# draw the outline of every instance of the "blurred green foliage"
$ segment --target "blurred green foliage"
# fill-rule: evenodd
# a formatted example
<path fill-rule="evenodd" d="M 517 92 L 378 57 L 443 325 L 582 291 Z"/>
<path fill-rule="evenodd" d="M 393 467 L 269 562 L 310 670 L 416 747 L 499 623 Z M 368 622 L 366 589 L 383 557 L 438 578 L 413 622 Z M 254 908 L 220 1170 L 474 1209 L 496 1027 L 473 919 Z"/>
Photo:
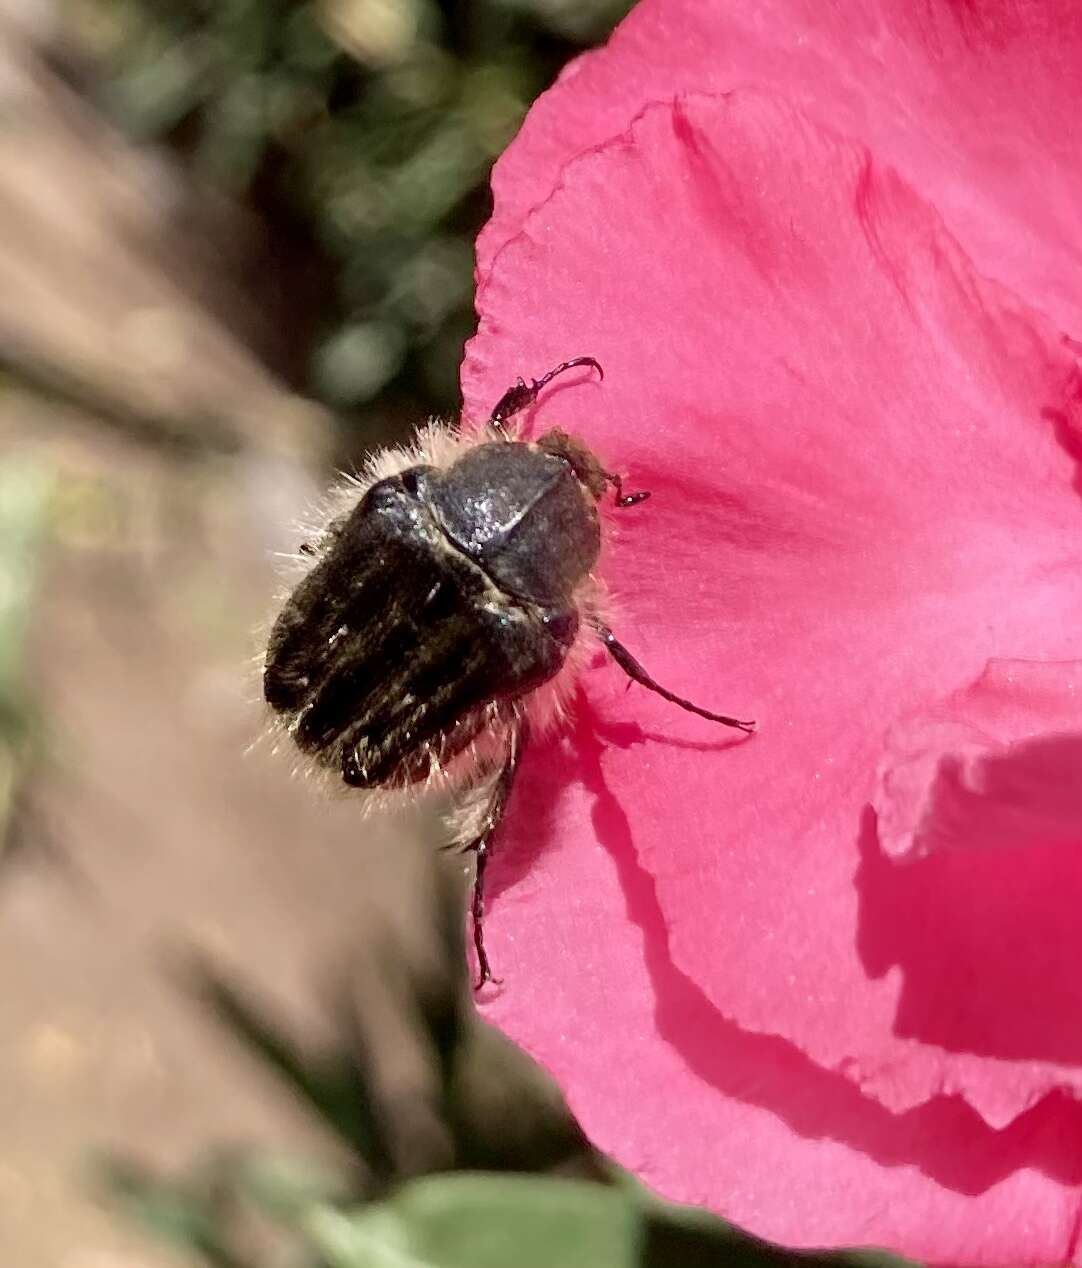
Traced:
<path fill-rule="evenodd" d="M 25 645 L 37 577 L 40 549 L 45 538 L 50 497 L 54 484 L 45 469 L 28 461 L 10 459 L 0 464 L 0 858 L 13 842 L 25 781 L 43 752 L 40 720 L 33 705 L 25 670 Z"/>
<path fill-rule="evenodd" d="M 221 1232 L 224 1212 L 247 1204 L 278 1229 L 273 1252 L 275 1268 L 509 1268 L 692 1268 L 917 1268 L 909 1261 L 871 1251 L 793 1252 L 750 1237 L 731 1225 L 696 1210 L 658 1202 L 629 1183 L 609 1187 L 561 1178 L 474 1173 L 428 1177 L 406 1183 L 383 1201 L 351 1206 L 333 1198 L 321 1174 L 280 1158 L 270 1166 L 266 1159 L 232 1159 L 230 1173 L 208 1171 L 179 1187 L 129 1177 L 117 1183 L 142 1221 L 175 1247 L 198 1250 L 213 1268 L 255 1268 L 236 1238 L 226 1239 Z M 249 1214 L 245 1239 L 272 1245 L 272 1236 L 251 1233 L 256 1223 Z"/>
<path fill-rule="evenodd" d="M 196 178 L 228 192 L 255 213 L 267 235 L 266 267 L 251 281 L 287 326 L 275 368 L 342 414 L 408 420 L 456 408 L 462 345 L 473 329 L 473 242 L 489 211 L 488 176 L 491 165 L 516 130 L 529 104 L 573 54 L 605 37 L 631 4 L 626 0 L 77 0 L 81 44 L 92 50 L 102 102 L 135 136 L 165 142 L 184 158 Z"/>
<path fill-rule="evenodd" d="M 317 1056 L 308 1053 L 250 996 L 207 964 L 197 964 L 190 980 L 205 1005 L 258 1062 L 271 1068 L 344 1147 L 344 1164 L 335 1172 L 263 1151 L 223 1151 L 176 1177 L 160 1177 L 135 1164 L 110 1161 L 104 1175 L 110 1190 L 152 1234 L 215 1268 L 777 1268 L 907 1268 L 907 1261 L 876 1251 L 797 1252 L 762 1241 L 704 1211 L 661 1201 L 593 1149 L 550 1080 L 529 1058 L 478 1017 L 461 955 L 454 954 L 460 939 L 461 896 L 452 885 L 441 888 L 431 922 L 445 953 L 425 961 L 411 958 L 393 936 L 375 956 L 357 965 L 355 979 L 344 992 L 337 1045 Z M 411 1051 L 424 1054 L 418 1085 L 430 1093 L 419 1098 L 381 1091 L 380 1067 L 401 1055 L 403 1037 Z M 400 974 L 393 997 L 398 1022 L 364 1038 L 358 1025 L 393 963 Z"/>
<path fill-rule="evenodd" d="M 436 1175 L 406 1182 L 382 1200 L 356 1205 L 335 1196 L 329 1178 L 292 1160 L 236 1156 L 220 1158 L 181 1184 L 155 1183 L 131 1173 L 113 1180 L 144 1224 L 177 1249 L 197 1250 L 212 1268 L 392 1268 L 578 1268 L 906 1268 L 906 1261 L 877 1252 L 792 1252 L 755 1239 L 703 1212 L 657 1201 L 627 1180 L 605 1185 L 558 1177 L 467 1173 Z"/>

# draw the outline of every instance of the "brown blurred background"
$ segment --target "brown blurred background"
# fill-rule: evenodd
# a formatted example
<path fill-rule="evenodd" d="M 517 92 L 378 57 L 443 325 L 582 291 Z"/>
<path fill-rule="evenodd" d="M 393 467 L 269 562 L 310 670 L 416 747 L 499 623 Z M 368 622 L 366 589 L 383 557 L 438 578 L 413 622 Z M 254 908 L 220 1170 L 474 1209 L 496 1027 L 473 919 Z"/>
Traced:
<path fill-rule="evenodd" d="M 261 744 L 256 629 L 273 608 L 273 553 L 293 545 L 291 525 L 332 471 L 431 412 L 454 410 L 461 347 L 472 326 L 472 241 L 487 212 L 487 171 L 534 96 L 578 49 L 602 37 L 627 6 L 619 0 L 175 0 L 0 0 L 0 1262 L 12 1268 L 128 1268 L 192 1262 L 149 1243 L 111 1210 L 90 1162 L 104 1148 L 174 1169 L 225 1141 L 341 1162 L 341 1148 L 198 1006 L 180 968 L 195 946 L 255 990 L 307 1045 L 318 1049 L 334 1025 L 328 985 L 357 969 L 380 982 L 365 1015 L 396 1057 L 381 1067 L 388 1098 L 405 1103 L 429 1076 L 405 1055 L 417 1034 L 395 1005 L 397 955 L 431 957 L 438 900 L 423 824 L 360 823 L 355 808 L 290 778 L 289 764 Z M 439 1155 L 438 1132 L 418 1110 L 402 1149 Z"/>

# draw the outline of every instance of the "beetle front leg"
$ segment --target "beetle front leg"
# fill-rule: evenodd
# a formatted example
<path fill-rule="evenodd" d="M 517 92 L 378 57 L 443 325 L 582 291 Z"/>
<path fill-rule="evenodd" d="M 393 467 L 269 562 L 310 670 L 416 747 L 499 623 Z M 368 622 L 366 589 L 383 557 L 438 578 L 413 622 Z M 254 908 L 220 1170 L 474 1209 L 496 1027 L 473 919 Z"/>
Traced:
<path fill-rule="evenodd" d="M 520 377 L 515 384 L 504 393 L 491 412 L 487 423 L 506 441 L 510 437 L 503 424 L 535 401 L 542 388 L 558 375 L 571 368 L 586 365 L 596 369 L 600 378 L 604 379 L 604 373 L 599 363 L 593 357 L 583 356 L 562 363 L 541 377 L 528 383 Z"/>

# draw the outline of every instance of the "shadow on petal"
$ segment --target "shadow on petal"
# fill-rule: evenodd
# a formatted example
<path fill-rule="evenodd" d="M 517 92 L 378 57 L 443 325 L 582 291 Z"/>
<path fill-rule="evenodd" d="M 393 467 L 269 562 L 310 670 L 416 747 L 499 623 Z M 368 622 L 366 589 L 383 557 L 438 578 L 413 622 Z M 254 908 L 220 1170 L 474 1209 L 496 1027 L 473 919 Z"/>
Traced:
<path fill-rule="evenodd" d="M 1009 1059 L 1033 1059 L 1082 1064 L 1082 976 L 1079 972 L 1078 931 L 1082 899 L 1082 876 L 1077 847 L 1082 844 L 1082 783 L 1072 776 L 1082 760 L 1082 736 L 1048 736 L 1016 745 L 986 760 L 980 794 L 960 780 L 939 779 L 929 821 L 921 826 L 922 837 L 944 846 L 913 861 L 892 859 L 882 851 L 873 810 L 868 810 L 860 842 L 860 863 L 856 879 L 860 902 L 858 948 L 866 971 L 880 977 L 893 965 L 899 965 L 905 978 L 895 1026 L 898 1034 L 955 1051 Z M 1073 819 L 1075 840 L 1065 835 Z"/>
<path fill-rule="evenodd" d="M 655 1016 L 659 1037 L 673 1047 L 701 1079 L 725 1095 L 770 1111 L 803 1137 L 831 1139 L 863 1152 L 884 1166 L 915 1166 L 941 1185 L 972 1196 L 981 1193 L 1022 1167 L 1033 1167 L 1067 1186 L 1082 1183 L 1082 1105 L 1066 1095 L 1052 1092 L 1002 1130 L 993 1129 L 961 1096 L 938 1096 L 906 1113 L 896 1114 L 864 1095 L 848 1077 L 817 1065 L 795 1045 L 777 1036 L 749 1033 L 725 1017 L 671 958 L 668 930 L 657 898 L 655 880 L 638 861 L 626 812 L 604 780 L 600 760 L 604 745 L 585 710 L 575 735 L 578 775 L 594 797 L 593 820 L 599 839 L 615 863 L 631 920 L 642 930 L 647 965 L 656 998 Z M 874 819 L 865 816 L 863 850 L 874 837 Z"/>
<path fill-rule="evenodd" d="M 556 734 L 531 744 L 527 762 L 545 766 L 547 777 L 542 787 L 523 777 L 516 785 L 512 803 L 513 814 L 531 827 L 527 838 L 516 842 L 513 848 L 505 851 L 501 844 L 499 867 L 493 870 L 487 886 L 488 900 L 494 903 L 504 892 L 514 889 L 529 873 L 548 842 L 553 841 L 556 802 L 549 793 L 550 787 L 567 788 L 583 782 L 581 744 L 576 736 Z M 624 749 L 655 743 L 694 752 L 712 752 L 754 741 L 754 737 L 720 728 L 718 739 L 697 742 L 678 735 L 646 731 L 636 722 L 606 720 L 596 713 L 586 693 L 580 687 L 574 702 L 575 715 L 581 719 L 579 730 L 589 730 L 593 742 L 599 750 L 609 745 Z M 630 684 L 631 690 L 642 690 Z"/>
<path fill-rule="evenodd" d="M 558 734 L 531 742 L 523 763 L 523 774 L 517 778 L 507 813 L 529 826 L 529 831 L 518 833 L 511 844 L 501 836 L 496 839 L 498 865 L 494 865 L 486 883 L 486 904 L 490 914 L 504 893 L 518 888 L 529 876 L 537 860 L 548 844 L 554 841 L 557 799 L 550 794 L 550 788 L 567 789 L 579 779 L 578 758 L 566 735 Z M 529 777 L 530 769 L 543 766 L 547 778 L 541 783 Z"/>
<path fill-rule="evenodd" d="M 680 736 L 652 731 L 644 731 L 638 723 L 630 723 L 606 721 L 594 714 L 587 703 L 581 707 L 590 713 L 594 734 L 605 744 L 611 744 L 620 748 L 628 748 L 642 744 L 657 744 L 692 752 L 716 752 L 754 741 L 754 735 L 718 728 L 718 737 L 708 741 L 695 741 Z"/>
<path fill-rule="evenodd" d="M 1042 418 L 1051 424 L 1057 441 L 1061 447 L 1076 464 L 1077 470 L 1073 484 L 1076 490 L 1082 495 L 1082 362 L 1078 363 L 1069 380 L 1061 407 L 1048 405 L 1040 411 Z M 1078 358 L 1080 350 L 1075 341 L 1063 335 L 1062 342 Z"/>

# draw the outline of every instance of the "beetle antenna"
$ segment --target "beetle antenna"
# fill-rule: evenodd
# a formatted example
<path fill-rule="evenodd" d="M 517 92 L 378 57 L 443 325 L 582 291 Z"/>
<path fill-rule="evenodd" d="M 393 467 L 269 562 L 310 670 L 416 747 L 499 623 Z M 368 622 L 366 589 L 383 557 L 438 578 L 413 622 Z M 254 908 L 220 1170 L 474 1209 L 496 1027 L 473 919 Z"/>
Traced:
<path fill-rule="evenodd" d="M 604 372 L 599 362 L 594 357 L 582 356 L 565 361 L 542 376 L 528 383 L 520 377 L 515 384 L 505 392 L 491 412 L 488 423 L 505 441 L 510 438 L 503 424 L 515 415 L 533 403 L 542 389 L 555 377 L 572 368 L 585 365 L 596 369 L 600 379 L 604 379 Z"/>

